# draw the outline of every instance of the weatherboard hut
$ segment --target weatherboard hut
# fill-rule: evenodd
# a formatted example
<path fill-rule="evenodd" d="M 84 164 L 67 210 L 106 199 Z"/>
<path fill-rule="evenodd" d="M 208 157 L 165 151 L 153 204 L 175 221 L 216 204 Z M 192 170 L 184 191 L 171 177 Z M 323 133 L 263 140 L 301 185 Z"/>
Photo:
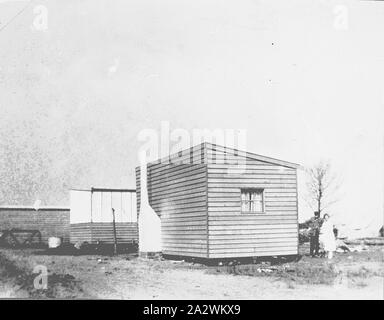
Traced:
<path fill-rule="evenodd" d="M 298 223 L 297 164 L 209 143 L 203 143 L 188 149 L 184 150 L 165 158 L 148 163 L 145 170 L 136 169 L 137 208 L 140 213 L 141 172 L 146 172 L 147 195 L 149 204 L 160 218 L 161 224 L 162 254 L 167 255 L 185 256 L 212 259 L 290 255 L 298 255 Z"/>

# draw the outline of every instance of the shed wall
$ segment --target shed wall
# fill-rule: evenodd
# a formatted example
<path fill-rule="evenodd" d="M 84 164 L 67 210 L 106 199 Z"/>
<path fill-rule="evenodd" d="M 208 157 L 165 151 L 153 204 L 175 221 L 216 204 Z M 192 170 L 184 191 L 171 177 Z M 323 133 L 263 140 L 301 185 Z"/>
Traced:
<path fill-rule="evenodd" d="M 106 222 L 89 222 L 87 223 L 83 223 L 71 224 L 70 233 L 70 238 L 72 243 L 81 242 L 96 243 L 99 241 L 108 244 L 114 244 L 113 229 L 113 224 L 109 222 L 105 223 Z M 124 223 L 120 222 L 116 224 L 116 236 L 118 244 L 132 243 L 138 241 L 138 230 L 137 223 Z"/>
<path fill-rule="evenodd" d="M 298 253 L 298 219 L 297 196 L 297 180 L 296 169 L 246 158 L 241 159 L 233 153 L 227 153 L 223 149 L 210 146 L 207 151 L 208 163 L 207 169 L 208 181 L 208 202 L 209 258 L 218 258 L 287 255 Z M 241 213 L 241 188 L 264 188 L 265 213 Z"/>
<path fill-rule="evenodd" d="M 71 190 L 71 211 L 70 240 L 72 243 L 81 242 L 96 243 L 100 241 L 104 243 L 110 244 L 114 243 L 113 232 L 113 222 L 112 208 L 115 208 L 115 218 L 117 239 L 118 243 L 130 243 L 138 241 L 138 231 L 136 205 L 136 196 L 135 192 L 118 191 L 103 191 L 77 190 Z"/>
<path fill-rule="evenodd" d="M 149 202 L 154 211 L 161 217 L 163 254 L 200 257 L 207 257 L 207 175 L 206 166 L 204 163 L 204 150 L 199 146 L 194 148 L 186 150 L 171 159 L 171 161 L 164 160 L 160 162 L 148 164 L 147 175 L 148 194 Z M 138 212 L 140 212 L 140 169 L 136 167 L 136 187 Z"/>

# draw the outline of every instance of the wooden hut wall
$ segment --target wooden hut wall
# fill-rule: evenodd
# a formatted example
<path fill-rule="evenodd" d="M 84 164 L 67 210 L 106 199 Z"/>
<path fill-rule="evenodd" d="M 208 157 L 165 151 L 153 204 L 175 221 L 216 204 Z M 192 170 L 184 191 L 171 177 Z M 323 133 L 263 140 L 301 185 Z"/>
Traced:
<path fill-rule="evenodd" d="M 207 144 L 207 151 L 208 167 L 207 171 L 208 181 L 208 236 L 209 258 L 260 256 L 289 255 L 298 253 L 298 219 L 297 196 L 297 181 L 296 168 L 256 160 L 249 157 L 241 156 L 222 147 Z M 241 188 L 259 188 L 264 190 L 264 205 L 265 209 L 263 213 L 241 213 Z"/>
<path fill-rule="evenodd" d="M 205 159 L 205 150 L 200 144 L 199 146 L 185 150 L 170 157 L 148 164 L 147 175 L 148 195 L 150 205 L 161 218 L 162 234 L 163 254 L 200 257 L 207 257 L 207 181 Z M 137 203 L 138 211 L 140 211 L 140 169 L 136 168 Z"/>

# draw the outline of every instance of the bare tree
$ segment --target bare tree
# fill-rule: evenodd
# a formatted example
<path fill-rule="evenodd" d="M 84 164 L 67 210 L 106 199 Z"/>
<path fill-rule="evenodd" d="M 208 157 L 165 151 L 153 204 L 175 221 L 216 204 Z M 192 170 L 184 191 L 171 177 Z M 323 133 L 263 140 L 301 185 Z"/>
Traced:
<path fill-rule="evenodd" d="M 307 191 L 306 200 L 308 204 L 312 209 L 317 211 L 321 214 L 322 210 L 328 209 L 339 200 L 338 197 L 338 192 L 340 185 L 337 175 L 332 172 L 330 163 L 321 161 L 321 162 L 306 170 L 307 176 Z"/>

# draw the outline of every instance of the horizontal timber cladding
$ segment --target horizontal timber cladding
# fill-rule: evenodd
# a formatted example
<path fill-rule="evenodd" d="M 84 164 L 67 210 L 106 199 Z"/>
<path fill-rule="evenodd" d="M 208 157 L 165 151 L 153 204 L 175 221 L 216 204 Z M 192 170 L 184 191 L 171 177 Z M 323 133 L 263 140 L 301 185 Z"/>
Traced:
<path fill-rule="evenodd" d="M 87 222 L 85 223 L 78 223 L 70 225 L 70 238 L 72 243 L 81 242 L 95 243 L 100 242 L 108 244 L 114 244 L 113 227 L 113 223 L 109 222 Z M 117 242 L 121 244 L 124 243 L 130 243 L 138 241 L 138 227 L 137 223 L 122 222 L 118 222 L 116 225 L 116 234 Z"/>
<path fill-rule="evenodd" d="M 147 164 L 147 181 L 149 202 L 154 211 L 161 217 L 163 254 L 174 255 L 200 257 L 207 258 L 207 171 L 205 161 L 205 150 L 202 144 L 158 161 Z M 136 182 L 137 204 L 138 212 L 140 212 L 140 169 L 136 167 Z"/>
<path fill-rule="evenodd" d="M 71 224 L 70 227 L 70 239 L 71 243 L 84 242 L 92 243 L 91 232 L 90 223 L 88 222 L 86 223 L 81 223 Z"/>
<path fill-rule="evenodd" d="M 65 242 L 69 241 L 70 231 L 70 212 L 69 208 L 43 207 L 37 210 L 31 207 L 14 206 L 4 207 L 0 207 L 0 230 L 18 229 L 31 230 L 39 230 L 42 236 L 42 241 L 46 243 L 49 237 L 60 237 Z"/>
<path fill-rule="evenodd" d="M 297 165 L 288 162 L 210 144 L 205 143 L 150 163 L 147 169 L 148 193 L 150 205 L 161 218 L 163 254 L 211 258 L 222 258 L 283 255 L 297 254 L 298 243 L 297 202 Z M 262 188 L 264 192 L 264 212 L 259 214 L 251 213 L 241 213 L 241 188 Z M 136 188 L 138 213 L 140 209 L 140 169 L 136 167 Z"/>
<path fill-rule="evenodd" d="M 237 155 L 235 151 L 228 151 L 223 147 L 207 144 L 208 214 L 208 238 L 209 258 L 220 258 L 289 255 L 298 253 L 297 179 L 296 167 L 279 160 L 270 162 L 262 157 L 256 159 L 245 153 Z M 264 190 L 264 213 L 241 213 L 241 188 L 260 188 Z"/>

